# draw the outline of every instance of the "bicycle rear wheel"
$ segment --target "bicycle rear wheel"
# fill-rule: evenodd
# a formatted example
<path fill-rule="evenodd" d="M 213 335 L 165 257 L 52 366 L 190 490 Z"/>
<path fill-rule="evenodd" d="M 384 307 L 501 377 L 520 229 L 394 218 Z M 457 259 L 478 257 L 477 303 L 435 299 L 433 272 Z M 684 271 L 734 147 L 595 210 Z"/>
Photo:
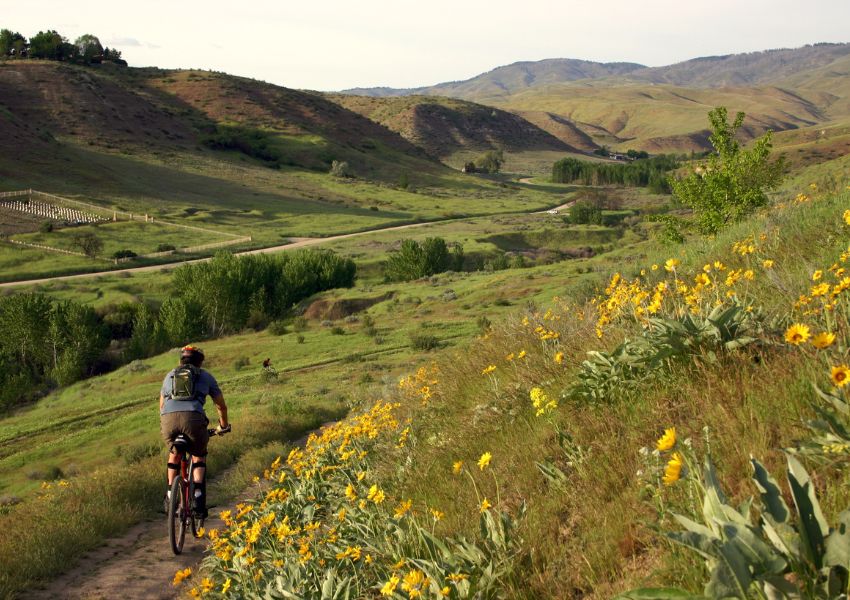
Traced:
<path fill-rule="evenodd" d="M 204 520 L 197 515 L 193 509 L 191 512 L 191 529 L 192 535 L 196 538 L 200 537 L 198 532 L 203 526 Z M 195 494 L 195 485 L 194 481 L 190 481 L 189 488 L 189 498 L 194 502 Z"/>
<path fill-rule="evenodd" d="M 171 487 L 171 495 L 169 504 L 168 519 L 169 538 L 172 550 L 176 554 L 181 554 L 185 538 L 186 524 L 184 500 L 184 483 L 179 474 L 174 480 Z"/>

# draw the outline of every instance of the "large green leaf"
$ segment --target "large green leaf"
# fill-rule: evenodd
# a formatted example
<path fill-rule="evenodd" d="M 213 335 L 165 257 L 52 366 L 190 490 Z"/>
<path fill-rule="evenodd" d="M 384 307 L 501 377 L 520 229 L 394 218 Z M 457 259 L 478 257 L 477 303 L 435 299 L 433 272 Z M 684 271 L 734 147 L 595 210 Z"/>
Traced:
<path fill-rule="evenodd" d="M 729 540 L 717 545 L 717 561 L 712 570 L 710 579 L 705 589 L 706 595 L 712 598 L 734 598 L 747 599 L 749 589 L 752 583 L 752 578 L 749 566 L 746 559 L 735 544 Z"/>
<path fill-rule="evenodd" d="M 803 545 L 803 549 L 812 565 L 818 570 L 822 567 L 825 548 L 825 539 L 828 533 L 828 526 L 818 503 L 813 485 L 807 472 L 800 462 L 795 457 L 788 455 L 788 478 L 795 504 L 797 508 L 799 523 L 799 531 Z"/>
<path fill-rule="evenodd" d="M 781 490 L 776 482 L 760 462 L 755 459 L 751 458 L 751 462 L 754 472 L 753 479 L 760 492 L 761 500 L 765 510 L 770 514 L 775 522 L 779 523 L 783 523 L 787 522 L 790 514 L 789 508 L 782 497 Z"/>
<path fill-rule="evenodd" d="M 824 558 L 824 564 L 827 566 L 840 566 L 850 573 L 850 510 L 846 510 L 839 515 L 837 527 L 828 535 L 826 542 L 826 552 Z"/>
<path fill-rule="evenodd" d="M 786 560 L 757 535 L 750 527 L 730 524 L 723 524 L 723 536 L 729 543 L 733 544 L 746 560 L 754 576 L 758 577 L 766 575 L 781 574 L 787 566 Z"/>

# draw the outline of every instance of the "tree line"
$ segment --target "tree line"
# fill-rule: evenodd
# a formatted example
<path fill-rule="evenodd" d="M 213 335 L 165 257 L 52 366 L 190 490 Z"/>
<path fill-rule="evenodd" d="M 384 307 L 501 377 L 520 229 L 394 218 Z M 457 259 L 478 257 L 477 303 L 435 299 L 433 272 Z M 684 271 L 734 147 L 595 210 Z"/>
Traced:
<path fill-rule="evenodd" d="M 107 371 L 133 360 L 147 357 L 190 342 L 236 332 L 249 327 L 258 329 L 287 314 L 296 303 L 320 291 L 353 285 L 356 273 L 356 264 L 329 251 L 308 250 L 276 255 L 254 255 L 239 257 L 222 251 L 209 262 L 184 265 L 176 269 L 170 280 L 170 295 L 159 307 L 140 302 L 126 302 L 95 309 L 74 301 L 56 302 L 44 294 L 30 293 L 0 297 L 0 407 L 8 407 L 35 399 L 57 386 L 66 386 L 82 378 Z"/>
<path fill-rule="evenodd" d="M 54 30 L 40 31 L 29 39 L 17 32 L 7 29 L 0 29 L 0 57 L 15 58 L 26 58 L 73 62 L 81 64 L 96 64 L 107 61 L 127 66 L 122 57 L 121 51 L 103 46 L 98 38 L 91 34 L 85 34 L 78 37 L 73 43 Z"/>
<path fill-rule="evenodd" d="M 661 155 L 652 158 L 637 160 L 626 163 L 607 163 L 584 161 L 573 158 L 565 158 L 558 161 L 553 165 L 552 181 L 558 183 L 573 183 L 577 182 L 583 185 L 610 185 L 614 184 L 635 187 L 647 187 L 654 193 L 669 193 L 670 189 L 666 173 L 677 168 L 679 163 L 673 155 Z"/>

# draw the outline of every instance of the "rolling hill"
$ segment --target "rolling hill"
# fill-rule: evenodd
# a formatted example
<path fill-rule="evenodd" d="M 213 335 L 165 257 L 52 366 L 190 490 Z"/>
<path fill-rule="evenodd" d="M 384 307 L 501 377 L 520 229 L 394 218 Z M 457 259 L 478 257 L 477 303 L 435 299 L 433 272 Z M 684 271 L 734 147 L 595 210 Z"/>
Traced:
<path fill-rule="evenodd" d="M 460 150 L 483 150 L 499 148 L 509 151 L 540 150 L 552 150 L 575 151 L 574 146 L 564 139 L 544 130 L 517 114 L 458 99 L 428 96 L 416 96 L 373 98 L 364 96 L 332 95 L 330 99 L 349 109 L 383 125 L 436 157 L 444 157 Z"/>
<path fill-rule="evenodd" d="M 634 148 L 657 152 L 677 152 L 707 149 L 706 112 L 718 104 L 747 112 L 746 135 L 756 136 L 768 129 L 785 130 L 811 126 L 850 115 L 850 44 L 817 44 L 798 48 L 698 58 L 663 67 L 646 67 L 633 63 L 598 63 L 561 59 L 517 63 L 498 68 L 468 80 L 409 90 L 396 90 L 385 88 L 349 90 L 358 93 L 384 97 L 411 94 L 444 95 L 482 103 L 519 114 L 570 146 L 587 152 L 604 144 L 619 149 Z"/>

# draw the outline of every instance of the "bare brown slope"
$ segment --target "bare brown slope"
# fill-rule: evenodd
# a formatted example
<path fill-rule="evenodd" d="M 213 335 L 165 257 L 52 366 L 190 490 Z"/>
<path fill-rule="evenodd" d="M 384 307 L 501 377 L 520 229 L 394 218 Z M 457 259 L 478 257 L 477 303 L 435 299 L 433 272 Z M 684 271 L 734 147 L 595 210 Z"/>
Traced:
<path fill-rule="evenodd" d="M 150 85 L 171 95 L 216 123 L 227 123 L 262 128 L 293 135 L 313 134 L 321 136 L 341 145 L 359 149 L 367 141 L 381 143 L 393 149 L 413 155 L 423 156 L 422 151 L 392 131 L 318 94 L 291 89 L 244 78 L 218 73 L 189 71 L 171 72 L 150 79 Z"/>
<path fill-rule="evenodd" d="M 600 147 L 587 132 L 575 123 L 560 115 L 545 111 L 519 111 L 518 114 L 530 122 L 551 134 L 576 150 L 590 152 Z"/>
<path fill-rule="evenodd" d="M 390 98 L 375 98 L 362 96 L 332 95 L 332 100 L 379 123 L 396 132 L 415 145 L 423 148 L 433 156 L 444 157 L 460 150 L 484 150 L 498 148 L 510 151 L 537 150 L 574 150 L 569 144 L 518 115 L 510 112 L 469 102 L 448 98 L 417 96 Z"/>
<path fill-rule="evenodd" d="M 125 69 L 108 66 L 89 68 L 46 61 L 9 61 L 0 65 L 0 132 L 6 140 L 15 139 L 23 153 L 39 138 L 43 141 L 57 140 L 86 147 L 91 146 L 113 150 L 192 150 L 220 124 L 236 124 L 260 128 L 294 136 L 318 136 L 329 144 L 358 151 L 379 144 L 415 157 L 425 158 L 424 152 L 392 131 L 319 95 L 218 73 L 148 69 Z"/>
<path fill-rule="evenodd" d="M 192 127 L 176 115 L 174 108 L 153 99 L 141 89 L 134 90 L 111 77 L 106 67 L 103 72 L 46 61 L 9 61 L 0 68 L 0 105 L 10 120 L 22 125 L 26 130 L 40 132 L 42 140 L 52 137 L 73 139 L 79 143 L 107 147 L 131 147 L 146 146 L 169 147 L 194 145 L 195 136 Z M 36 140 L 26 136 L 23 140 L 22 153 Z"/>

